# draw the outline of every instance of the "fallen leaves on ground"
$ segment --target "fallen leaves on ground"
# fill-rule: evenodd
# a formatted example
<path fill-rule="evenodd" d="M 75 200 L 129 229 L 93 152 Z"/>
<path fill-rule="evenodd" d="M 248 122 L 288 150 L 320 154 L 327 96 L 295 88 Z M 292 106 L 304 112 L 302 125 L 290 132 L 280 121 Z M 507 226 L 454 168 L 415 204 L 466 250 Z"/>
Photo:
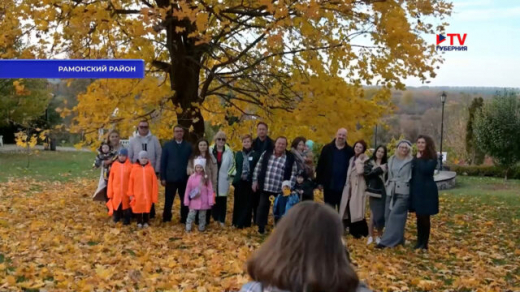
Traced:
<path fill-rule="evenodd" d="M 231 227 L 221 228 L 212 223 L 205 233 L 193 232 L 187 235 L 178 221 L 178 200 L 174 208 L 174 223 L 161 224 L 162 198 L 157 207 L 158 214 L 150 228 L 138 230 L 134 224 L 127 226 L 112 223 L 102 204 L 91 201 L 91 195 L 96 186 L 96 181 L 82 180 L 67 183 L 15 180 L 0 185 L 0 237 L 0 290 L 92 291 L 96 290 L 183 291 L 236 291 L 249 280 L 244 270 L 247 257 L 265 240 L 254 229 L 236 230 Z M 518 204 L 514 206 L 499 202 L 491 206 L 485 206 L 477 199 L 461 199 L 443 194 L 441 198 L 442 213 L 433 217 L 430 252 L 412 251 L 415 233 L 414 215 L 410 215 L 407 228 L 407 246 L 379 251 L 366 245 L 366 239 L 346 238 L 350 251 L 360 277 L 374 290 L 384 291 L 513 291 L 520 286 L 520 248 L 519 219 L 515 216 Z"/>

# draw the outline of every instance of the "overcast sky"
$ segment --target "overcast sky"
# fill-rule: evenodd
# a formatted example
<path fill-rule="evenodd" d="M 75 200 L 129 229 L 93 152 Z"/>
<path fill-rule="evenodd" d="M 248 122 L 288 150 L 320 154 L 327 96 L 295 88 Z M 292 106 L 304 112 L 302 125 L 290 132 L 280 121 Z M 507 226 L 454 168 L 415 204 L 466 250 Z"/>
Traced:
<path fill-rule="evenodd" d="M 450 25 L 447 29 L 446 33 L 467 33 L 466 45 L 468 46 L 468 51 L 451 51 L 444 54 L 445 62 L 437 72 L 437 77 L 427 86 L 478 86 L 501 87 L 520 87 L 520 0 L 453 0 L 454 6 L 454 12 L 448 21 Z M 411 79 L 406 82 L 406 86 L 423 86 L 419 80 Z M 435 44 L 436 36 L 432 35 L 426 39 Z M 442 45 L 449 44 L 449 37 Z"/>

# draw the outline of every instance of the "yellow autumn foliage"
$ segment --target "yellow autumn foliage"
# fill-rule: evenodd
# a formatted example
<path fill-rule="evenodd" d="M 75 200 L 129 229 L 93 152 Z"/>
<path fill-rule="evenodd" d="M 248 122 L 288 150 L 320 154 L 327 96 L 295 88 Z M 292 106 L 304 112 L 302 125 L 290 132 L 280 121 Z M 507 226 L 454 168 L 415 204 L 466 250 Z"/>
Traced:
<path fill-rule="evenodd" d="M 11 46 L 17 37 L 30 31 L 40 40 L 20 53 L 24 57 L 52 58 L 59 53 L 66 53 L 69 58 L 89 59 L 112 58 L 144 59 L 146 66 L 146 78 L 142 80 L 97 80 L 79 97 L 78 107 L 61 110 L 62 115 L 75 114 L 73 131 L 84 133 L 86 143 L 97 142 L 97 129 L 117 128 L 127 137 L 139 119 L 151 119 L 152 131 L 161 139 L 171 138 L 171 126 L 178 123 L 190 130 L 189 141 L 203 135 L 207 121 L 212 125 L 221 125 L 232 137 L 252 131 L 253 118 L 265 120 L 271 125 L 272 135 L 285 135 L 291 137 L 301 134 L 320 143 L 328 142 L 338 127 L 345 127 L 350 131 L 349 140 L 365 138 L 382 115 L 390 110 L 389 88 L 404 89 L 404 78 L 417 77 L 424 82 L 434 77 L 442 58 L 424 38 L 437 32 L 447 25 L 445 18 L 451 14 L 452 4 L 442 0 L 406 1 L 268 1 L 211 0 L 207 1 L 178 0 L 172 7 L 165 1 L 143 1 L 127 0 L 105 1 L 7 0 L 1 30 L 7 33 L 0 38 L 0 46 Z M 365 97 L 362 85 L 379 85 L 381 89 L 373 98 Z M 238 118 L 240 123 L 229 126 L 227 120 Z M 13 51 L 6 51 L 1 57 L 13 57 Z M 20 25 L 20 19 L 27 20 L 24 25 Z"/>

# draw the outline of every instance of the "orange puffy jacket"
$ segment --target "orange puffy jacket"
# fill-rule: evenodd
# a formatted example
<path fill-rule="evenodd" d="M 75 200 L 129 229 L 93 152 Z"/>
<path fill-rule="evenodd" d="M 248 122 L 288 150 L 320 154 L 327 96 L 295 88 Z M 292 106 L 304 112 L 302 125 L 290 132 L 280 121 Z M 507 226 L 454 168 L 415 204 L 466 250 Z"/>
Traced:
<path fill-rule="evenodd" d="M 133 213 L 139 214 L 142 213 L 149 213 L 152 205 L 152 203 L 157 203 L 158 197 L 158 187 L 157 178 L 154 169 L 149 162 L 144 166 L 137 163 L 133 165 L 129 181 L 128 196 L 133 198 L 130 203 Z"/>
<path fill-rule="evenodd" d="M 124 163 L 117 161 L 113 163 L 110 172 L 108 184 L 107 195 L 109 199 L 107 205 L 110 204 L 109 209 L 113 210 L 117 210 L 120 204 L 122 204 L 122 209 L 125 210 L 130 208 L 130 203 L 128 195 L 127 197 L 129 182 L 130 174 L 133 166 L 128 158 Z"/>

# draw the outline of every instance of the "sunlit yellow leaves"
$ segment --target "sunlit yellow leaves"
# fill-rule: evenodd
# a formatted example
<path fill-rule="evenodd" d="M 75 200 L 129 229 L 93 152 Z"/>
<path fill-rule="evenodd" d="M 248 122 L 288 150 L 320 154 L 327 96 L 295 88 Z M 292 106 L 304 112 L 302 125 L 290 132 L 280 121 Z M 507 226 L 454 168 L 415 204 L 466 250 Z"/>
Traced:
<path fill-rule="evenodd" d="M 30 148 L 34 148 L 38 142 L 38 137 L 36 134 L 32 134 L 30 137 L 26 132 L 22 131 L 22 132 L 15 133 L 15 141 L 17 146 Z"/>
<path fill-rule="evenodd" d="M 97 268 L 96 266 L 96 273 L 101 279 L 105 280 L 109 280 L 114 273 L 115 269 L 116 268 L 106 268 L 98 266 Z"/>
<path fill-rule="evenodd" d="M 10 286 L 15 286 L 16 282 L 16 278 L 15 280 L 14 276 L 10 275 L 6 277 L 4 282 Z"/>
<path fill-rule="evenodd" d="M 199 31 L 203 31 L 206 30 L 208 21 L 208 14 L 204 12 L 199 12 L 201 13 L 197 13 L 196 18 L 196 24 L 197 28 Z"/>
<path fill-rule="evenodd" d="M 48 25 L 49 25 L 47 21 L 43 20 L 41 20 L 36 23 L 36 24 L 38 28 L 39 29 L 43 31 L 46 31 L 48 29 Z"/>

